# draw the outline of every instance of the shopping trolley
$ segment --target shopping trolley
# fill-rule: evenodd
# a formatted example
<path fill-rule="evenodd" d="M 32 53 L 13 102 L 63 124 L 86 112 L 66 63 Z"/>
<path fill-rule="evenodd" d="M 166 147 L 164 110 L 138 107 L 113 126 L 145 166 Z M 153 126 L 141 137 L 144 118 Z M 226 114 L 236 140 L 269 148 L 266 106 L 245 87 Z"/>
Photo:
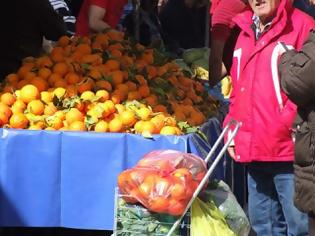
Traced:
<path fill-rule="evenodd" d="M 226 126 L 221 133 L 213 146 L 204 161 L 208 163 L 216 152 L 224 136 L 228 134 L 228 138 L 226 142 L 219 152 L 217 156 L 210 165 L 206 174 L 201 181 L 193 194 L 182 215 L 178 217 L 157 213 L 150 212 L 144 207 L 137 205 L 126 204 L 123 199 L 124 195 L 120 194 L 118 190 L 115 191 L 115 202 L 114 221 L 113 236 L 164 236 L 189 236 L 190 221 L 189 220 L 190 212 L 189 210 L 193 202 L 199 194 L 205 185 L 229 146 L 240 128 L 241 124 L 235 120 L 231 120 Z M 142 232 L 140 230 L 143 225 L 154 228 L 159 226 L 158 233 L 154 233 Z M 133 230 L 123 230 L 125 229 L 121 226 L 130 222 L 134 226 Z M 123 215 L 120 213 L 127 209 L 132 210 L 130 214 Z M 138 219 L 135 224 L 134 219 Z M 132 216 L 134 220 L 130 220 Z M 139 223 L 139 227 L 137 227 L 137 223 Z"/>

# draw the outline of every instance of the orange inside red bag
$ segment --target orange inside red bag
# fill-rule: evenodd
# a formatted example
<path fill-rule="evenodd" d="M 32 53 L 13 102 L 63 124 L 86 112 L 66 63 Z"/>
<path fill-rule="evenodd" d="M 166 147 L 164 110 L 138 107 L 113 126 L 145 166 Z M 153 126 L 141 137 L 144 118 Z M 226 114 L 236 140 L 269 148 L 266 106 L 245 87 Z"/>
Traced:
<path fill-rule="evenodd" d="M 207 169 L 204 161 L 196 155 L 172 150 L 162 150 L 160 151 L 154 151 L 147 154 L 138 162 L 136 166 L 121 173 L 118 177 L 118 185 L 120 192 L 124 195 L 124 199 L 130 203 L 134 203 L 138 202 L 145 206 L 149 210 L 160 213 L 166 213 L 172 215 L 181 215 L 184 211 L 188 202 L 191 198 L 198 185 L 206 173 Z"/>

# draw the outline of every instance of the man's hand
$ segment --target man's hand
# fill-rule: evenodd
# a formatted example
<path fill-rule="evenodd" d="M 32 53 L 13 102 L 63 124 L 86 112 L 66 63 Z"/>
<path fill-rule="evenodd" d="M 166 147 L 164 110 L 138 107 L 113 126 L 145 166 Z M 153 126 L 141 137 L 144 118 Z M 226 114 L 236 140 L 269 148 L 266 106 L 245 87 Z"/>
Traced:
<path fill-rule="evenodd" d="M 227 150 L 228 150 L 228 152 L 231 157 L 231 158 L 235 160 L 236 159 L 235 150 L 235 146 L 229 146 Z"/>
<path fill-rule="evenodd" d="M 309 0 L 309 2 L 311 5 L 315 5 L 315 0 Z"/>

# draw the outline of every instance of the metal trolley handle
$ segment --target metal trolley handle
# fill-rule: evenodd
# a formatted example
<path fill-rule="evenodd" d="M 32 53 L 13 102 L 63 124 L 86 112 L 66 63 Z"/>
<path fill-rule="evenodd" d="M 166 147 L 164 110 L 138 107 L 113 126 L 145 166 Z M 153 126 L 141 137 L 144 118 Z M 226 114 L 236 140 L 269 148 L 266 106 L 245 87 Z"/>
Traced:
<path fill-rule="evenodd" d="M 196 197 L 197 197 L 213 172 L 219 162 L 224 155 L 224 154 L 232 141 L 236 135 L 241 125 L 240 123 L 234 120 L 231 120 L 226 126 L 223 130 L 213 146 L 205 159 L 205 162 L 208 163 L 211 158 L 219 146 L 219 145 L 224 138 L 224 137 L 227 133 L 228 132 L 232 131 L 231 136 L 230 134 L 225 144 L 220 151 L 218 155 L 211 165 L 203 179 L 201 181 L 187 205 L 184 212 L 183 213 L 176 221 L 168 233 L 167 236 L 171 236 L 174 232 L 191 206 Z"/>

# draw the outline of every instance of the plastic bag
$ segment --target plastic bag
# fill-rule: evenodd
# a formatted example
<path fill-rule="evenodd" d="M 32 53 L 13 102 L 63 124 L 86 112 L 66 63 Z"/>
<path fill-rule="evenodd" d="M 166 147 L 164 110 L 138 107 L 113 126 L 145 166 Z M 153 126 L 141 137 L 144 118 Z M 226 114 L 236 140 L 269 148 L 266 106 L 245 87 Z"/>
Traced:
<path fill-rule="evenodd" d="M 235 197 L 231 191 L 228 185 L 222 181 L 216 181 L 212 182 L 202 194 L 201 197 L 204 201 L 213 200 L 216 205 L 222 213 L 226 220 L 231 230 L 238 236 L 248 236 L 250 229 L 250 224 L 248 219 L 242 208 L 237 201 Z"/>
<path fill-rule="evenodd" d="M 213 201 L 204 202 L 198 198 L 192 203 L 191 214 L 191 236 L 235 236 L 234 232 L 230 230 L 230 229 L 223 215 L 218 209 Z"/>
<path fill-rule="evenodd" d="M 206 163 L 200 158 L 193 154 L 189 154 L 171 150 L 165 150 L 161 151 L 154 151 L 147 154 L 138 162 L 136 166 L 121 173 L 118 178 L 118 186 L 121 193 L 128 195 L 125 200 L 130 203 L 134 203 L 139 202 L 147 208 L 152 211 L 160 213 L 166 213 L 172 215 L 181 215 L 184 211 L 188 202 L 191 198 L 199 183 L 206 173 Z"/>

